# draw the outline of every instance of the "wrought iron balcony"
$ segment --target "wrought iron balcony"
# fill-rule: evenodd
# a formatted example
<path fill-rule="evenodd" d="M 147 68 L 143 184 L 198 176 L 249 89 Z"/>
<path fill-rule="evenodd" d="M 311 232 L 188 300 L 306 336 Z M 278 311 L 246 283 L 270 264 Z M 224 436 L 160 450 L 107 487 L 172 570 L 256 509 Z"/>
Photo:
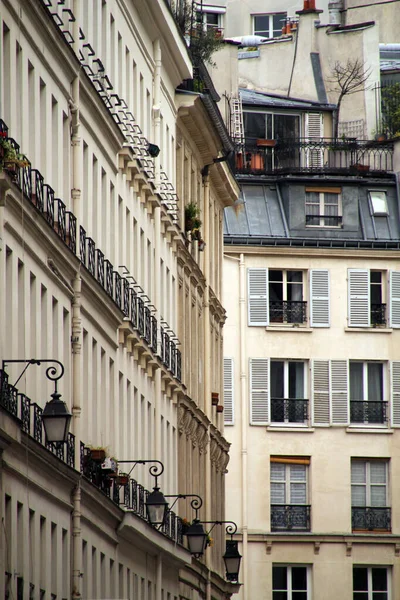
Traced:
<path fill-rule="evenodd" d="M 386 325 L 386 304 L 371 304 L 371 309 L 370 313 L 371 323 L 373 325 Z"/>
<path fill-rule="evenodd" d="M 351 423 L 372 424 L 387 424 L 388 417 L 387 412 L 388 406 L 388 402 L 380 401 L 350 401 L 350 419 Z"/>
<path fill-rule="evenodd" d="M 269 301 L 269 317 L 271 323 L 299 323 L 297 324 L 305 323 L 307 319 L 307 302 L 299 301 Z"/>
<path fill-rule="evenodd" d="M 266 140 L 258 140 L 254 138 L 246 137 L 245 142 L 236 146 L 235 170 L 239 174 L 269 174 L 279 172 L 283 173 L 300 172 L 314 172 L 341 173 L 357 175 L 366 175 L 371 172 L 384 174 L 388 171 L 393 171 L 393 142 L 377 142 L 369 140 L 357 140 L 353 139 L 339 140 L 324 138 L 312 142 L 307 138 L 268 140 L 271 142 L 270 147 L 265 147 Z"/>
<path fill-rule="evenodd" d="M 308 419 L 308 400 L 304 399 L 286 399 L 271 398 L 271 422 L 283 423 L 287 422 L 292 423 L 305 423 Z"/>
<path fill-rule="evenodd" d="M 352 507 L 352 530 L 366 530 L 371 531 L 376 530 L 391 531 L 391 508 L 385 507 Z"/>
<path fill-rule="evenodd" d="M 324 227 L 338 227 L 342 224 L 343 218 L 341 215 L 332 215 L 310 214 L 306 214 L 306 226 L 320 226 L 323 224 Z"/>
<path fill-rule="evenodd" d="M 310 531 L 310 525 L 311 505 L 281 505 L 275 504 L 271 506 L 271 531 Z"/>

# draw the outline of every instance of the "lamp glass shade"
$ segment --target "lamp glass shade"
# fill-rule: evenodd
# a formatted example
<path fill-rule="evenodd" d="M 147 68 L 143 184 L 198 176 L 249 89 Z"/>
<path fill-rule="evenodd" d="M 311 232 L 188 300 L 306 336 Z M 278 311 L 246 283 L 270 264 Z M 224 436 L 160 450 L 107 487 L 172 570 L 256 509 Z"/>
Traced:
<path fill-rule="evenodd" d="M 67 442 L 70 424 L 72 416 L 64 402 L 60 399 L 60 395 L 56 392 L 52 394 L 52 401 L 47 402 L 42 413 L 42 421 L 44 428 L 47 442 L 58 443 Z"/>
<path fill-rule="evenodd" d="M 149 495 L 146 502 L 147 513 L 148 519 L 151 525 L 155 526 L 162 525 L 164 522 L 166 514 L 168 508 L 168 504 L 163 494 L 158 488 L 154 488 L 152 492 Z"/>
<path fill-rule="evenodd" d="M 238 550 L 238 542 L 231 540 L 226 542 L 226 551 L 223 557 L 225 564 L 226 572 L 226 576 L 229 581 L 238 581 L 240 568 L 241 556 Z"/>
<path fill-rule="evenodd" d="M 200 556 L 204 553 L 206 545 L 207 534 L 204 530 L 203 526 L 200 521 L 195 520 L 188 528 L 185 534 L 187 538 L 189 550 L 193 555 Z"/>
<path fill-rule="evenodd" d="M 158 156 L 160 152 L 160 148 L 156 145 L 151 143 L 149 143 L 147 149 L 151 157 L 156 157 Z"/>

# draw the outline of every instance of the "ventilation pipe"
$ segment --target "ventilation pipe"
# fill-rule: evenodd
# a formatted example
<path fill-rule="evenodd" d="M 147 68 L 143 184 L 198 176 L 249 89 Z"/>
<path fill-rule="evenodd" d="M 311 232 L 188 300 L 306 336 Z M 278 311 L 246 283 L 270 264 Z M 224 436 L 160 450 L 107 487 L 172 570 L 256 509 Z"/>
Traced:
<path fill-rule="evenodd" d="M 342 22 L 343 0 L 334 0 L 336 1 L 329 2 L 328 6 L 329 16 L 329 23 L 331 24 L 335 24 L 339 25 L 343 23 Z"/>

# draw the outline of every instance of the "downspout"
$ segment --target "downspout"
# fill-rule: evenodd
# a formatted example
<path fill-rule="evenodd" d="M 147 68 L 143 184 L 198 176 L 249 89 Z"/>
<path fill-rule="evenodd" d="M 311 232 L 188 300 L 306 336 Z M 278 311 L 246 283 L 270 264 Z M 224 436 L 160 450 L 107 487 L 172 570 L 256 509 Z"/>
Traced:
<path fill-rule="evenodd" d="M 72 356 L 72 398 L 73 432 L 75 436 L 75 469 L 80 472 L 81 410 L 82 388 L 82 366 L 81 362 L 82 338 L 81 303 L 81 286 L 80 263 L 73 282 L 74 296 L 72 302 L 72 330 L 71 334 Z M 76 217 L 77 253 L 80 257 L 80 249 L 79 244 L 82 209 L 81 205 L 82 171 L 80 128 L 79 112 L 80 75 L 79 69 L 72 83 L 72 97 L 70 103 L 72 122 L 72 134 L 71 138 L 72 154 L 72 184 L 71 197 L 72 209 Z M 81 489 L 79 481 L 72 493 L 72 502 L 73 506 L 72 517 L 72 600 L 80 600 L 82 596 L 81 590 L 82 574 L 82 541 L 81 518 Z M 75 16 L 72 36 L 74 41 L 73 46 L 75 54 L 79 56 L 79 35 L 81 0 L 73 0 L 73 12 Z"/>
<path fill-rule="evenodd" d="M 241 418 L 241 448 L 242 480 L 241 484 L 242 492 L 242 549 L 243 599 L 247 600 L 248 596 L 248 529 L 247 482 L 248 484 L 247 465 L 247 426 L 248 422 L 247 407 L 248 406 L 247 397 L 246 362 L 245 342 L 246 312 L 246 280 L 244 254 L 241 252 L 239 267 L 239 298 L 240 354 L 239 358 L 240 366 L 240 395 L 242 411 Z"/>
<path fill-rule="evenodd" d="M 155 65 L 154 69 L 153 110 L 153 121 L 154 143 L 160 147 L 161 133 L 161 67 L 162 67 L 160 38 L 154 40 L 154 55 Z M 160 316 L 159 312 L 160 302 L 160 256 L 161 252 L 160 248 L 161 242 L 161 210 L 158 205 L 154 210 L 154 305 L 156 309 L 155 315 L 159 324 L 160 322 Z M 155 453 L 158 460 L 162 460 L 161 433 L 161 370 L 157 369 L 155 373 Z M 154 157 L 155 182 L 156 190 L 159 191 L 160 179 L 160 157 Z M 161 343 L 160 336 L 158 336 L 158 343 Z M 160 596 L 155 600 L 162 600 Z"/>
<path fill-rule="evenodd" d="M 156 558 L 156 595 L 155 600 L 162 600 L 162 555 L 163 554 L 159 553 Z"/>

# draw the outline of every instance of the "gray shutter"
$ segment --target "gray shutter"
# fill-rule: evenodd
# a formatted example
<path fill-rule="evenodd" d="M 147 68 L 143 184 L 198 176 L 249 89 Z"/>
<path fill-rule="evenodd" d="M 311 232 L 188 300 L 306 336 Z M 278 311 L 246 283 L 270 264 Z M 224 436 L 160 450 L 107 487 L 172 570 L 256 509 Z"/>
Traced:
<path fill-rule="evenodd" d="M 312 363 L 312 405 L 313 425 L 329 425 L 330 421 L 329 385 L 329 361 L 325 360 L 314 360 Z"/>
<path fill-rule="evenodd" d="M 261 358 L 250 359 L 250 423 L 254 425 L 267 425 L 269 422 L 269 359 Z"/>
<path fill-rule="evenodd" d="M 233 363 L 233 358 L 224 358 L 224 425 L 234 425 L 234 394 Z"/>
<path fill-rule="evenodd" d="M 312 269 L 310 272 L 310 323 L 312 327 L 330 327 L 330 305 L 329 301 L 330 291 L 330 286 L 329 271 L 327 270 Z"/>
<path fill-rule="evenodd" d="M 392 426 L 400 427 L 400 361 L 392 361 L 391 364 L 391 416 Z"/>
<path fill-rule="evenodd" d="M 332 424 L 348 424 L 349 420 L 348 399 L 348 364 L 347 360 L 332 360 L 330 364 L 331 378 L 331 395 L 332 417 Z"/>
<path fill-rule="evenodd" d="M 348 269 L 348 299 L 349 303 L 348 312 L 348 323 L 349 327 L 370 327 L 370 277 L 369 270 L 361 269 Z"/>
<path fill-rule="evenodd" d="M 264 268 L 248 268 L 248 326 L 266 326 L 268 323 L 268 270 Z"/>
<path fill-rule="evenodd" d="M 400 271 L 390 271 L 390 284 L 389 288 L 390 298 L 390 326 L 394 328 L 400 328 Z"/>
<path fill-rule="evenodd" d="M 319 142 L 323 136 L 322 113 L 307 113 L 305 116 L 305 137 L 311 142 Z M 310 168 L 322 167 L 323 162 L 323 150 L 317 146 L 313 149 L 312 146 L 306 150 L 306 166 Z"/>

